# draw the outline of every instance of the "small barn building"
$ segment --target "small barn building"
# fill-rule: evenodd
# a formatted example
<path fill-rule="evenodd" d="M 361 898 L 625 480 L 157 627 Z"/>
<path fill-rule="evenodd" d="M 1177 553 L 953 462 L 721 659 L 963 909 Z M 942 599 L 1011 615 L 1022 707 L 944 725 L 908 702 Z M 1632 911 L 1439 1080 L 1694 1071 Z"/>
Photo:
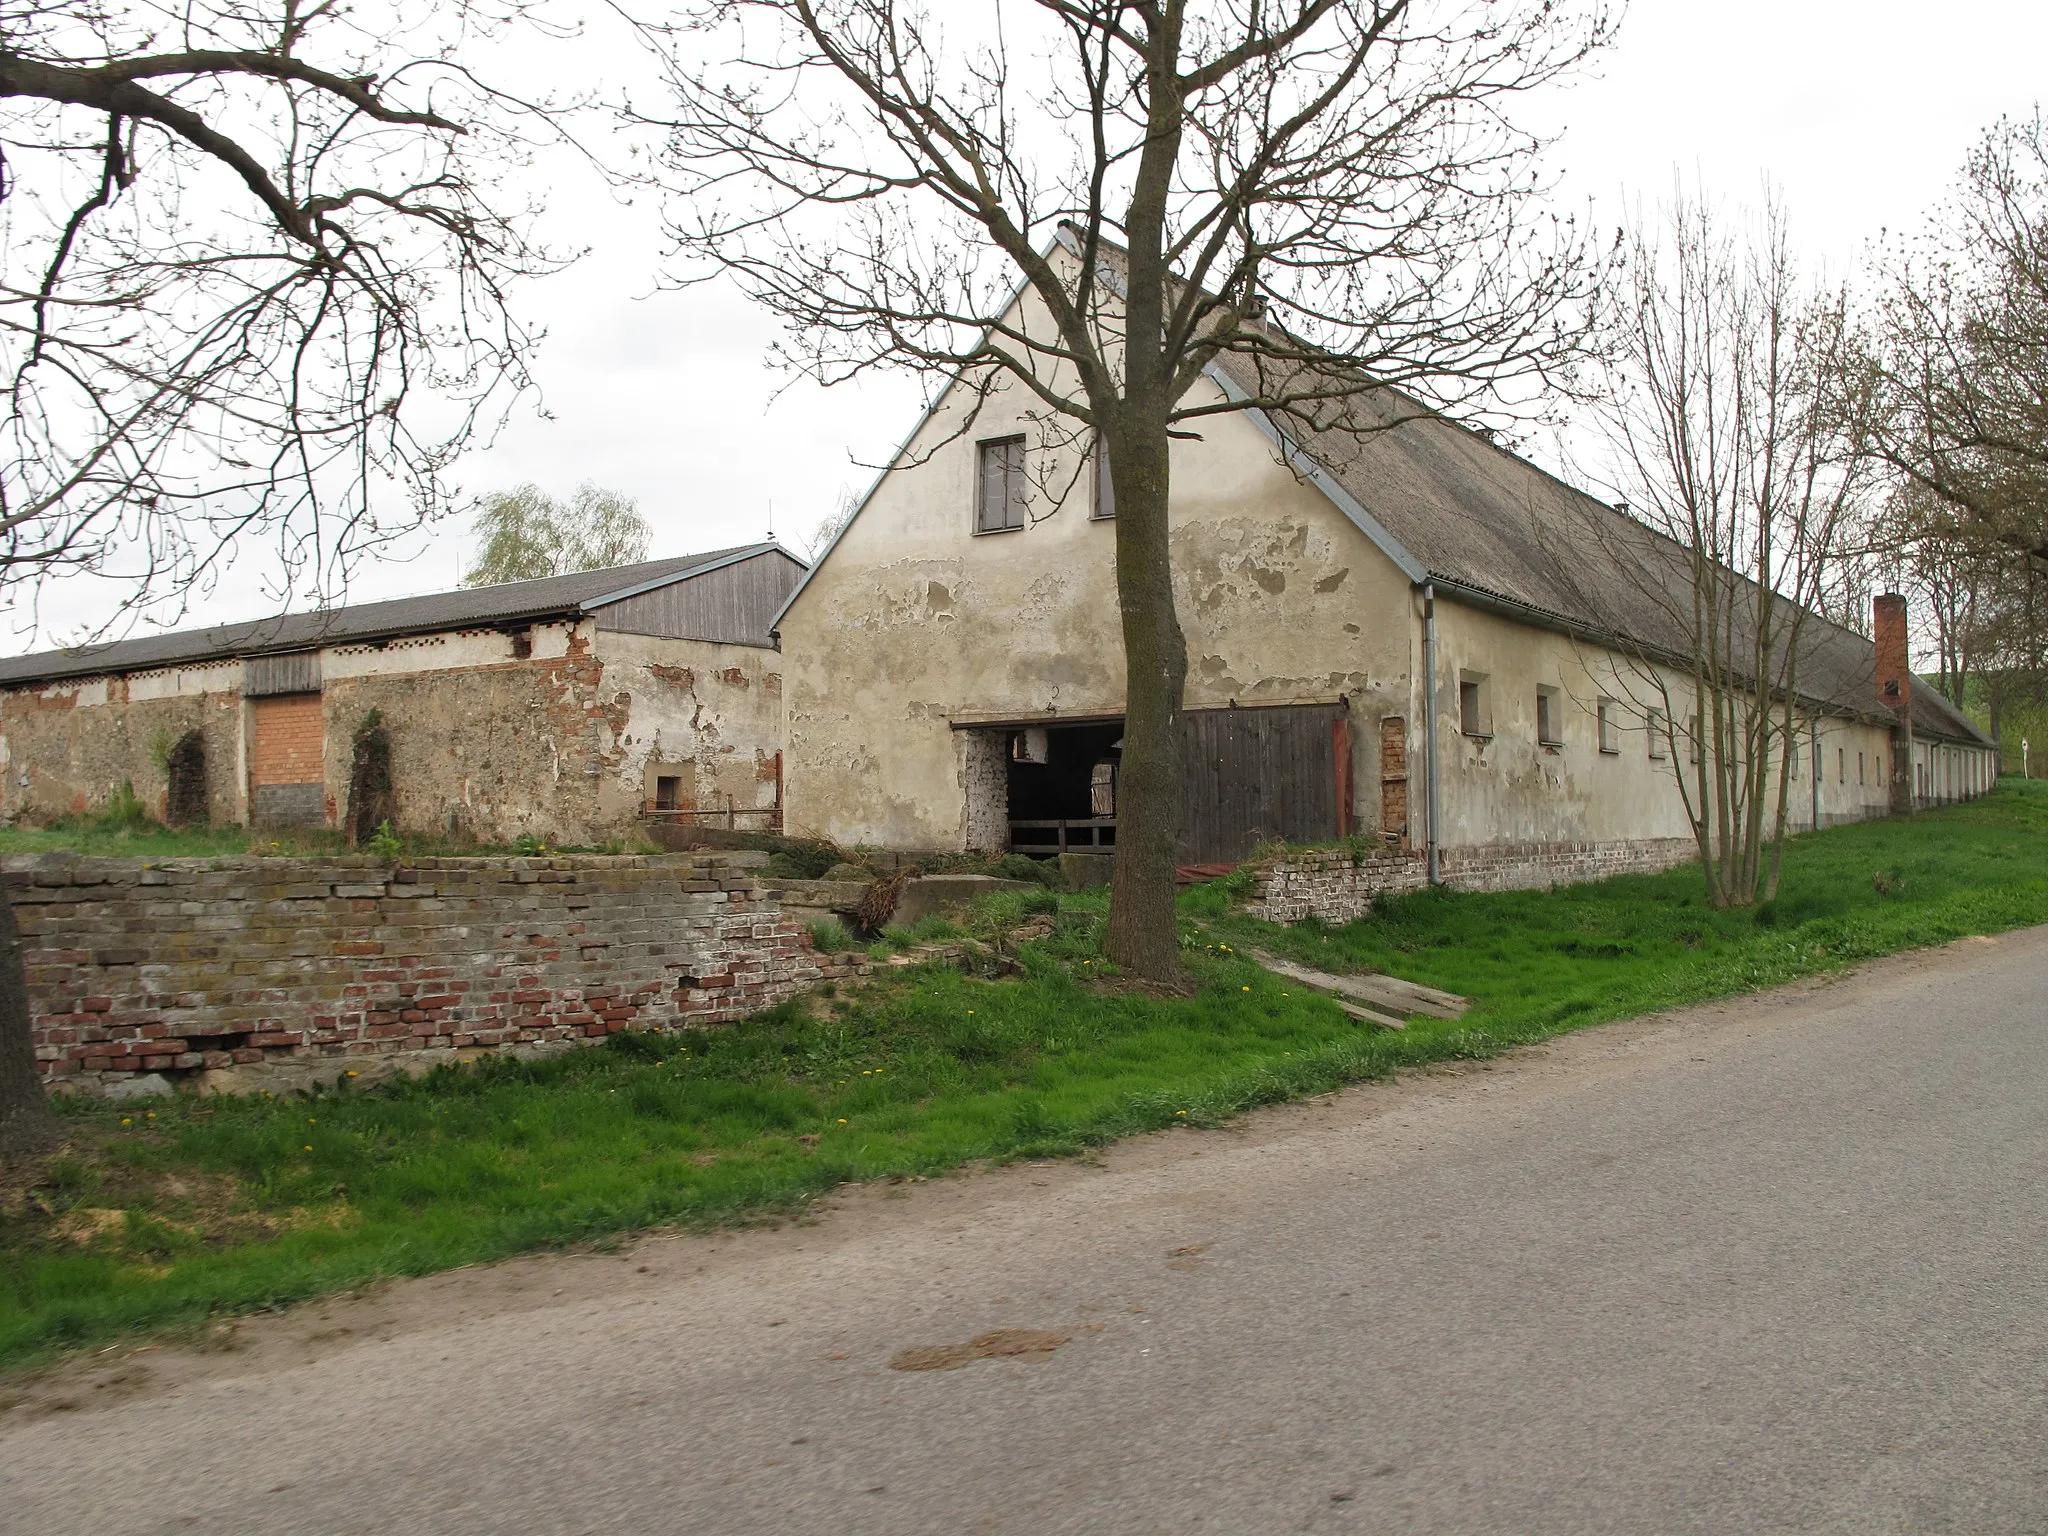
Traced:
<path fill-rule="evenodd" d="M 399 829 L 501 842 L 528 835 L 550 843 L 592 843 L 618 833 L 644 810 L 716 812 L 720 823 L 762 827 L 778 821 L 782 773 L 781 665 L 768 628 L 805 566 L 774 543 L 764 543 L 607 569 L 337 608 L 0 661 L 0 814 L 79 814 L 105 807 L 127 785 L 159 816 L 259 826 L 337 826 L 346 812 L 354 739 L 374 711 L 389 740 L 392 820 Z"/>

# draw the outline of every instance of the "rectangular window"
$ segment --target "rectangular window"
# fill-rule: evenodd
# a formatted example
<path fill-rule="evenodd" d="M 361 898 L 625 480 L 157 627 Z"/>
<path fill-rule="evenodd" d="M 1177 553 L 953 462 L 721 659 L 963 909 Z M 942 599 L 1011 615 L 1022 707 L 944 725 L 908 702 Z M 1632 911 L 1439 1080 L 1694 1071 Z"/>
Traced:
<path fill-rule="evenodd" d="M 1558 717 L 1558 691 L 1551 688 L 1539 688 L 1537 696 L 1537 735 L 1539 744 L 1546 746 L 1562 746 L 1561 726 Z"/>
<path fill-rule="evenodd" d="M 1858 783 L 1863 786 L 1866 782 L 1866 758 L 1865 753 L 1859 751 L 1859 764 Z"/>
<path fill-rule="evenodd" d="M 1793 780 L 1797 780 L 1799 776 L 1800 762 L 1800 747 L 1796 735 L 1788 739 L 1787 749 L 1788 769 L 1789 777 Z"/>
<path fill-rule="evenodd" d="M 1665 760 L 1667 756 L 1666 739 L 1667 730 L 1665 712 L 1652 708 L 1648 713 L 1648 752 L 1650 759 L 1658 761 Z"/>
<path fill-rule="evenodd" d="M 1019 530 L 1024 526 L 1027 501 L 1025 477 L 1025 438 L 1018 435 L 978 442 L 979 465 L 976 530 L 982 533 Z"/>
<path fill-rule="evenodd" d="M 1618 755 L 1619 750 L 1618 704 L 1612 700 L 1601 700 L 1598 704 L 1598 729 L 1599 749 L 1603 754 Z"/>
<path fill-rule="evenodd" d="M 1460 728 L 1466 736 L 1484 739 L 1492 734 L 1482 674 L 1460 674 L 1459 689 Z"/>
<path fill-rule="evenodd" d="M 511 636 L 511 657 L 516 660 L 530 659 L 532 655 L 532 629 L 528 628 L 513 632 Z"/>
<path fill-rule="evenodd" d="M 1113 519 L 1115 515 L 1115 493 L 1107 447 L 1098 439 L 1091 457 L 1092 502 L 1090 518 L 1100 520 Z"/>
<path fill-rule="evenodd" d="M 1702 750 L 1701 739 L 1701 716 L 1696 712 L 1689 717 L 1688 738 L 1688 761 L 1692 763 L 1700 763 Z"/>
<path fill-rule="evenodd" d="M 681 790 L 681 776 L 669 775 L 657 775 L 656 782 L 655 809 L 659 811 L 674 811 L 680 808 Z"/>

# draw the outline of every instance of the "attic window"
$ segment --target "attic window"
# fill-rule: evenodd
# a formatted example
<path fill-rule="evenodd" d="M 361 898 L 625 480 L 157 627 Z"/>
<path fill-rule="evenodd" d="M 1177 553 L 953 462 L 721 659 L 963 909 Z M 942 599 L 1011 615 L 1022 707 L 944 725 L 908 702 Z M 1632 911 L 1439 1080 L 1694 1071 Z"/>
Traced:
<path fill-rule="evenodd" d="M 1090 517 L 1097 520 L 1113 519 L 1115 515 L 1115 495 L 1110 463 L 1106 447 L 1099 438 L 1091 455 L 1092 504 Z"/>
<path fill-rule="evenodd" d="M 510 637 L 511 655 L 514 660 L 525 660 L 531 658 L 533 645 L 531 628 L 513 631 Z"/>
<path fill-rule="evenodd" d="M 976 531 L 982 533 L 1018 530 L 1024 528 L 1027 491 L 1025 476 L 1025 438 L 1020 435 L 978 442 L 978 477 Z"/>

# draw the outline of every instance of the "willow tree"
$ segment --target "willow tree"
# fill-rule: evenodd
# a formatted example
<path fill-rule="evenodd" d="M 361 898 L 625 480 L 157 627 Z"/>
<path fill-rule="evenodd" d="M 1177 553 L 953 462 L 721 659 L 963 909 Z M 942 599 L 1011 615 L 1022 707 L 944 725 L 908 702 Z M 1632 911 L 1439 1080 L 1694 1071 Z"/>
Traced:
<path fill-rule="evenodd" d="M 1412 411 L 1497 408 L 1571 352 L 1591 269 L 1583 233 L 1541 207 L 1540 138 L 1510 120 L 1515 100 L 1578 66 L 1611 34 L 1599 0 L 1018 0 L 946 5 L 943 21 L 911 0 L 700 0 L 682 21 L 645 28 L 665 57 L 672 104 L 657 114 L 683 280 L 726 274 L 786 322 L 785 361 L 830 384 L 893 368 L 923 373 L 932 391 L 1018 381 L 1043 421 L 1101 445 L 1114 489 L 1116 578 L 1127 670 L 1118 834 L 1106 950 L 1123 967 L 1162 980 L 1180 973 L 1173 905 L 1186 656 L 1169 555 L 1170 443 L 1218 412 L 1263 411 L 1280 429 L 1394 425 L 1402 410 L 1348 413 L 1348 400 L 1394 386 Z M 1256 384 L 1221 401 L 1192 387 L 1224 355 Z M 1027 294 L 1044 323 L 1020 320 Z"/>
<path fill-rule="evenodd" d="M 341 6 L 318 0 L 21 0 L 0 12 L 0 130 L 4 130 L 0 307 L 0 598 L 19 616 L 61 575 L 74 602 L 83 579 L 103 578 L 112 607 L 171 617 L 228 557 L 267 542 L 280 587 L 336 586 L 361 553 L 433 516 L 448 503 L 447 466 L 524 384 L 532 337 L 506 302 L 516 280 L 552 264 L 524 238 L 523 202 L 501 184 L 535 137 L 558 131 L 541 107 L 488 88 L 470 67 L 473 53 L 531 18 L 522 0 L 475 0 L 446 7 Z M 11 909 L 0 905 L 0 1151 L 46 1137 Z"/>

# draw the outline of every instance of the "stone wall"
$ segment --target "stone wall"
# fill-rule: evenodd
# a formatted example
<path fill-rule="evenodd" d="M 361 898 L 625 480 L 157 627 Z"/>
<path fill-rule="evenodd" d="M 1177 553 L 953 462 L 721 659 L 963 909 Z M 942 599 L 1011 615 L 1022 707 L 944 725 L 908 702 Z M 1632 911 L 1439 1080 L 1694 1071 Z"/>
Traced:
<path fill-rule="evenodd" d="M 759 890 L 753 871 L 763 855 L 513 858 L 178 859 L 153 863 L 52 854 L 0 860 L 22 932 L 37 1057 L 52 1084 L 114 1095 L 186 1079 L 209 1091 L 297 1087 L 354 1069 L 363 1077 L 491 1051 L 540 1052 L 593 1041 L 617 1030 L 726 1022 L 781 1001 L 822 980 L 866 968 L 865 957 L 820 959 L 805 929 Z"/>
<path fill-rule="evenodd" d="M 1290 924 L 1311 918 L 1342 925 L 1366 914 L 1379 894 L 1415 890 L 1427 885 L 1426 853 L 1369 853 L 1361 859 L 1345 848 L 1289 852 L 1256 864 L 1248 907 L 1253 916 Z M 1670 868 L 1696 858 L 1697 846 L 1688 838 L 1596 843 L 1501 844 L 1442 850 L 1442 883 L 1454 889 L 1479 891 L 1546 888 Z"/>

